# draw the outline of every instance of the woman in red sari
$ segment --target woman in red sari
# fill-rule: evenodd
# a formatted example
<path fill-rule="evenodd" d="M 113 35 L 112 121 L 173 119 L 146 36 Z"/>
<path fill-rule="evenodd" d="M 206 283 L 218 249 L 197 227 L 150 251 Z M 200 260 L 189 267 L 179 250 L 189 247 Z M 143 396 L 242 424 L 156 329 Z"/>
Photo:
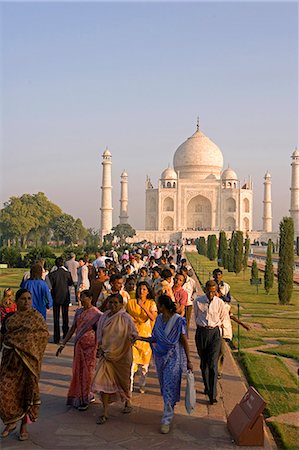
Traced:
<path fill-rule="evenodd" d="M 73 324 L 55 355 L 59 355 L 76 330 L 72 378 L 67 398 L 67 404 L 73 406 L 82 412 L 87 409 L 90 402 L 94 400 L 94 396 L 91 392 L 91 386 L 96 364 L 96 352 L 97 348 L 96 331 L 97 323 L 102 313 L 96 307 L 92 306 L 92 294 L 90 290 L 83 290 L 80 295 L 80 300 L 83 307 L 76 310 Z"/>

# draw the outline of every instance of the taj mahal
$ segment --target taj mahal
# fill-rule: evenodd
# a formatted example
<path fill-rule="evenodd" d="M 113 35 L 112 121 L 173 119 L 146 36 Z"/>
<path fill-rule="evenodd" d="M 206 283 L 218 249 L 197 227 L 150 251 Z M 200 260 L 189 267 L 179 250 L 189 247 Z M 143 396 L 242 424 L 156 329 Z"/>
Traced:
<path fill-rule="evenodd" d="M 195 133 L 179 146 L 174 155 L 173 162 L 173 168 L 166 168 L 162 173 L 157 188 L 153 188 L 151 181 L 147 178 L 146 187 L 146 209 L 145 226 L 146 230 L 172 231 L 177 230 L 183 231 L 216 230 L 233 230 L 252 231 L 252 199 L 253 195 L 252 184 L 249 178 L 242 187 L 235 172 L 232 168 L 223 169 L 223 156 L 219 147 L 200 131 L 198 124 Z"/>
<path fill-rule="evenodd" d="M 253 231 L 253 189 L 251 177 L 241 183 L 232 167 L 223 168 L 223 155 L 219 147 L 201 131 L 197 122 L 196 131 L 176 149 L 173 159 L 173 167 L 168 167 L 162 171 L 161 176 L 155 187 L 150 178 L 146 176 L 145 195 L 145 230 L 137 230 L 135 241 L 147 240 L 153 242 L 181 241 L 185 238 L 205 236 L 212 233 L 217 235 L 221 230 L 227 231 L 228 236 L 235 230 L 239 230 L 253 239 L 276 239 L 278 234 L 272 230 L 272 215 L 271 174 L 267 171 L 264 176 L 263 229 L 259 231 Z M 112 231 L 112 191 L 111 178 L 112 154 L 107 148 L 102 155 L 103 176 L 102 181 L 101 227 L 101 238 Z M 299 152 L 295 149 L 292 155 L 291 203 L 290 214 L 294 218 L 295 235 L 299 235 Z M 119 223 L 128 223 L 128 174 L 124 171 L 121 175 L 121 190 Z"/>

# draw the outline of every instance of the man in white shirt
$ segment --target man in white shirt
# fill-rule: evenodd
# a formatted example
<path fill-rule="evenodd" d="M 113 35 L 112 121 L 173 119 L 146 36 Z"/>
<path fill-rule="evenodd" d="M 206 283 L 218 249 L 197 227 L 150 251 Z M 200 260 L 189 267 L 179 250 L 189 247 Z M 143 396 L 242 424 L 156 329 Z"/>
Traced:
<path fill-rule="evenodd" d="M 100 253 L 96 252 L 95 257 L 96 255 L 96 259 L 92 263 L 95 268 L 105 267 L 105 263 L 107 258 L 104 250 L 101 250 Z"/>
<path fill-rule="evenodd" d="M 132 262 L 133 265 L 135 270 L 136 274 L 138 274 L 140 270 L 144 265 L 144 263 L 141 258 L 141 255 L 137 253 L 135 256 L 135 258 Z"/>
<path fill-rule="evenodd" d="M 217 283 L 213 280 L 209 280 L 206 284 L 205 290 L 206 294 L 202 296 L 197 297 L 194 303 L 194 313 L 197 330 L 195 338 L 197 349 L 200 359 L 200 366 L 206 393 L 209 397 L 210 403 L 212 405 L 217 402 L 216 395 L 218 360 L 221 344 L 221 330 L 225 316 L 225 306 L 223 300 L 219 296 Z"/>

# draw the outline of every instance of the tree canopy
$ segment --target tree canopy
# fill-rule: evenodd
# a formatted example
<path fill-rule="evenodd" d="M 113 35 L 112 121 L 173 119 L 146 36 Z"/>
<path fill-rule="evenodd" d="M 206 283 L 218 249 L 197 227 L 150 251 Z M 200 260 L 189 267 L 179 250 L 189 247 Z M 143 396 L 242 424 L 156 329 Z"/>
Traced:
<path fill-rule="evenodd" d="M 70 215 L 63 213 L 60 207 L 49 200 L 44 193 L 39 192 L 36 194 L 24 194 L 20 196 L 12 196 L 8 201 L 4 203 L 4 207 L 0 211 L 0 229 L 3 239 L 7 241 L 12 240 L 25 246 L 29 239 L 38 243 L 45 244 L 53 232 L 61 239 L 69 243 L 75 242 L 79 239 L 83 239 L 86 235 L 86 231 L 80 219 L 75 219 Z"/>
<path fill-rule="evenodd" d="M 115 237 L 119 238 L 121 242 L 125 242 L 128 237 L 133 237 L 136 233 L 135 229 L 129 224 L 119 224 L 112 228 L 112 231 Z"/>

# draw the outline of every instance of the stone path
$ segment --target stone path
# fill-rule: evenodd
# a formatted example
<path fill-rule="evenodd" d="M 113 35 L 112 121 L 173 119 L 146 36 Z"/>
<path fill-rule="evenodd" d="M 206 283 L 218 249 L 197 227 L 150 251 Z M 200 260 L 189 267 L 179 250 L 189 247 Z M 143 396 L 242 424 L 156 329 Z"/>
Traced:
<path fill-rule="evenodd" d="M 177 406 L 172 429 L 168 435 L 159 434 L 159 428 L 163 405 L 155 369 L 151 366 L 147 382 L 147 390 L 145 394 L 133 393 L 134 411 L 128 415 L 121 414 L 122 405 L 116 404 L 111 406 L 111 418 L 102 426 L 96 424 L 96 420 L 101 411 L 99 401 L 91 405 L 87 411 L 81 412 L 65 405 L 68 387 L 70 382 L 73 350 L 72 344 L 68 344 L 60 358 L 55 358 L 56 345 L 49 343 L 46 350 L 42 371 L 40 383 L 42 402 L 40 417 L 37 423 L 30 425 L 30 441 L 22 442 L 18 441 L 16 432 L 1 442 L 1 449 L 16 450 L 63 449 L 98 449 L 115 450 L 126 449 L 130 450 L 139 449 L 178 449 L 182 450 L 205 449 L 235 449 L 236 447 L 227 429 L 226 422 L 227 416 L 243 396 L 246 391 L 244 380 L 229 350 L 224 365 L 223 377 L 219 384 L 218 395 L 219 402 L 211 407 L 208 403 L 207 398 L 203 393 L 203 387 L 199 371 L 199 363 L 194 342 L 194 328 L 190 337 L 191 355 L 195 370 L 197 393 L 197 402 L 194 414 L 190 416 L 186 413 L 183 399 Z M 264 449 L 276 449 L 275 443 L 265 427 L 266 439 Z M 48 321 L 51 330 L 52 321 L 50 315 Z M 183 380 L 183 390 L 186 385 Z"/>

